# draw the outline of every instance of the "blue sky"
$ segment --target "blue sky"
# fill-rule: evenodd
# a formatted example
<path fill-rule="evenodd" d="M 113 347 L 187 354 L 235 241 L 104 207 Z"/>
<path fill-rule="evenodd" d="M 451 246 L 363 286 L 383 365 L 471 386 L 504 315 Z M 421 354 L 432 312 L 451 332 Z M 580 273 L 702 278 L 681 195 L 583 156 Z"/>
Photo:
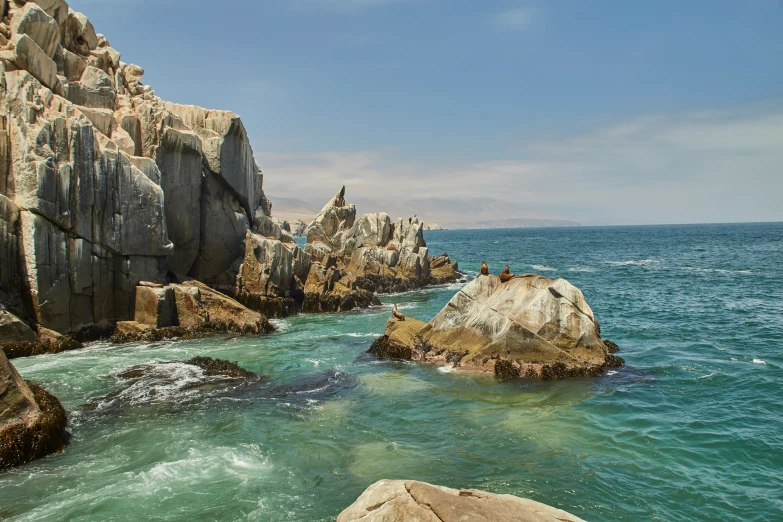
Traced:
<path fill-rule="evenodd" d="M 296 0 L 283 1 L 71 0 L 71 7 L 86 14 L 124 58 L 145 68 L 144 81 L 166 100 L 230 110 L 241 115 L 252 140 L 257 160 L 265 174 L 265 192 L 278 196 L 325 201 L 345 181 L 350 196 L 375 199 L 488 196 L 522 204 L 540 214 L 599 224 L 783 220 L 783 2 L 778 0 L 598 1 Z"/>

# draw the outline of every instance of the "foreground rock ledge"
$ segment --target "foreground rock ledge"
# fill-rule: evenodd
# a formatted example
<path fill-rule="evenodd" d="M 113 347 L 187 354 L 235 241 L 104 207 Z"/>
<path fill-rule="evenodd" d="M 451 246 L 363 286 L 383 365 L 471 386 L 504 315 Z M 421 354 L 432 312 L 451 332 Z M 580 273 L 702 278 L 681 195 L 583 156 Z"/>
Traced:
<path fill-rule="evenodd" d="M 65 429 L 67 422 L 65 410 L 56 398 L 38 385 L 26 383 L 6 357 L 0 348 L 0 469 L 17 466 L 52 453 L 62 450 L 67 440 Z"/>
<path fill-rule="evenodd" d="M 370 352 L 382 358 L 417 360 L 452 366 L 457 369 L 493 373 L 503 378 L 516 377 L 555 379 L 568 377 L 600 375 L 607 368 L 622 366 L 625 361 L 611 353 L 617 349 L 615 344 L 601 339 L 599 326 L 581 291 L 564 279 L 552 280 L 540 275 L 527 274 L 503 283 L 495 275 L 481 275 L 458 292 L 437 316 L 427 324 L 411 318 L 401 321 L 392 318 L 387 322 L 386 333 L 373 344 Z"/>
<path fill-rule="evenodd" d="M 455 522 L 459 521 L 482 522 L 583 522 L 583 520 L 562 510 L 534 501 L 509 495 L 500 495 L 474 490 L 457 490 L 417 481 L 389 480 L 382 480 L 372 485 L 349 507 L 338 516 L 337 522 L 392 522 L 405 521 L 428 522 Z"/>

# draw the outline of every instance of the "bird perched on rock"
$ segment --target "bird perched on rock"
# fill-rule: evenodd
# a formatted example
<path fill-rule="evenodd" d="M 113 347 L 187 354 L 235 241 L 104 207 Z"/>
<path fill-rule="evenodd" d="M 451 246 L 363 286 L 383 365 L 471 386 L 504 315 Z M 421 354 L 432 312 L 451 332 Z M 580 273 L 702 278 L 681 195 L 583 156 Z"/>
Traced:
<path fill-rule="evenodd" d="M 499 277 L 501 281 L 501 283 L 504 283 L 515 277 L 515 274 L 510 274 L 510 270 L 508 265 L 506 265 L 504 269 L 500 274 Z"/>
<path fill-rule="evenodd" d="M 488 266 L 486 262 L 482 262 L 481 271 L 481 275 L 487 275 L 489 274 L 489 270 Z"/>

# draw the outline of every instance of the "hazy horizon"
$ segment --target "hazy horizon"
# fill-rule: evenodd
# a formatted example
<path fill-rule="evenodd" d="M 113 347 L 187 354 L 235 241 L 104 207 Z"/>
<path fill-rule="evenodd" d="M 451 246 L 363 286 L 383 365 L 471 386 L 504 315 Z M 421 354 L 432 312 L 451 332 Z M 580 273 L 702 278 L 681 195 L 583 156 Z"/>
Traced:
<path fill-rule="evenodd" d="M 324 202 L 345 183 L 349 201 L 372 200 L 391 210 L 406 200 L 435 198 L 466 200 L 478 197 L 495 198 L 526 212 L 591 225 L 774 222 L 783 220 L 783 67 L 783 7 L 776 1 L 655 3 L 505 1 L 449 2 L 442 0 L 356 0 L 226 1 L 219 8 L 200 0 L 142 0 L 132 3 L 72 0 L 71 8 L 84 12 L 127 61 L 145 68 L 144 81 L 166 100 L 234 111 L 242 116 L 264 177 L 264 191 L 271 196 Z M 140 27 L 155 38 L 138 38 Z"/>

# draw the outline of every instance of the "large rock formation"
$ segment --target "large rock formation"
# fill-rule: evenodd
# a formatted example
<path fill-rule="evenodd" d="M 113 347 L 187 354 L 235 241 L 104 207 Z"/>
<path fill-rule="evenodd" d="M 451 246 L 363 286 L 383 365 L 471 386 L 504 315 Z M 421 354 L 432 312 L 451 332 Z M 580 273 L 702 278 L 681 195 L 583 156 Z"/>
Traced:
<path fill-rule="evenodd" d="M 296 314 L 304 299 L 304 283 L 310 270 L 311 256 L 306 253 L 287 235 L 285 230 L 272 228 L 264 231 L 273 234 L 279 230 L 278 237 L 274 235 L 266 236 L 249 231 L 246 236 L 244 257 L 238 271 L 235 293 L 238 300 L 247 306 L 270 317 L 283 317 Z"/>
<path fill-rule="evenodd" d="M 357 216 L 355 206 L 346 204 L 344 187 L 325 206 L 305 231 L 307 238 L 305 251 L 312 256 L 313 262 L 305 286 L 305 308 L 330 309 L 335 303 L 344 301 L 344 296 L 350 296 L 355 301 L 363 300 L 366 294 L 406 291 L 428 285 L 455 281 L 457 277 L 457 263 L 450 260 L 446 254 L 436 259 L 430 256 L 423 235 L 423 225 L 417 218 L 399 219 L 394 223 L 386 213 L 375 213 Z M 432 271 L 433 260 L 438 269 L 437 274 Z"/>
<path fill-rule="evenodd" d="M 65 334 L 98 327 L 109 330 L 116 322 L 133 318 L 135 289 L 138 281 L 170 282 L 170 272 L 197 279 L 212 286 L 233 289 L 248 230 L 260 227 L 284 238 L 262 189 L 262 175 L 254 160 L 246 130 L 236 114 L 165 102 L 141 81 L 143 68 L 121 61 L 121 56 L 81 13 L 72 11 L 63 0 L 3 1 L 4 17 L 0 27 L 0 302 L 39 333 L 42 328 Z"/>
<path fill-rule="evenodd" d="M 457 490 L 417 481 L 391 480 L 382 480 L 372 485 L 349 507 L 338 516 L 337 522 L 392 522 L 403 521 L 436 522 L 583 522 L 583 520 L 562 510 L 531 500 L 509 495 L 500 495 L 474 490 Z"/>
<path fill-rule="evenodd" d="M 64 410 L 57 399 L 39 386 L 26 383 L 7 359 L 2 349 L 0 349 L 0 469 L 18 465 L 63 449 L 68 435 L 64 432 L 67 422 L 67 418 Z"/>
<path fill-rule="evenodd" d="M 614 345 L 601 340 L 599 325 L 581 291 L 564 279 L 552 280 L 542 276 L 531 274 L 515 277 L 503 284 L 497 275 L 481 275 L 458 292 L 437 316 L 426 324 L 410 319 L 400 322 L 393 318 L 388 321 L 386 334 L 375 342 L 371 351 L 381 357 L 421 360 L 465 370 L 491 372 L 503 377 L 541 377 L 547 379 L 601 374 L 605 368 L 623 365 L 622 359 L 611 354 Z"/>
<path fill-rule="evenodd" d="M 290 315 L 299 310 L 309 313 L 345 311 L 381 303 L 374 294 L 409 290 L 429 284 L 456 281 L 458 265 L 445 254 L 436 258 L 429 256 L 423 236 L 423 225 L 415 218 L 393 223 L 386 213 L 357 216 L 355 206 L 345 203 L 345 187 L 326 205 L 305 231 L 307 242 L 303 251 L 294 241 L 287 223 L 280 224 L 270 217 L 257 217 L 252 232 L 247 233 L 244 259 L 238 270 L 235 295 L 242 303 L 271 317 Z"/>

